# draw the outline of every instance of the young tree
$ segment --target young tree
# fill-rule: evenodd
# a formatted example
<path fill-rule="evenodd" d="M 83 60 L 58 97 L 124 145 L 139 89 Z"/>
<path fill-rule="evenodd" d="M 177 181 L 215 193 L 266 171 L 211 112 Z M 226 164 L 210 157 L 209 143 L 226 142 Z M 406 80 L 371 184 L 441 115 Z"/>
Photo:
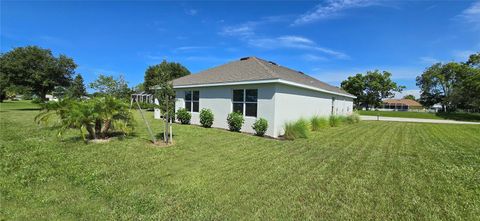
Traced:
<path fill-rule="evenodd" d="M 171 81 L 177 78 L 185 76 L 190 74 L 189 70 L 179 63 L 172 62 L 168 62 L 163 59 L 162 63 L 148 67 L 146 71 L 143 85 L 144 89 L 151 93 L 155 93 L 155 97 L 159 98 L 161 111 L 165 113 L 168 103 L 169 109 L 169 116 L 173 116 L 174 99 L 172 99 L 175 95 L 173 90 L 173 86 L 171 85 Z M 156 86 L 161 89 L 153 90 L 151 88 Z"/>
<path fill-rule="evenodd" d="M 74 98 L 80 98 L 87 95 L 86 86 L 85 88 L 83 77 L 82 78 L 81 74 L 77 74 L 77 75 L 72 82 L 70 87 L 68 89 L 68 96 Z"/>
<path fill-rule="evenodd" d="M 128 87 L 128 83 L 127 82 L 121 74 L 118 78 L 114 78 L 113 76 L 109 76 L 101 74 L 100 74 L 98 78 L 88 86 L 91 86 L 89 87 L 97 91 L 97 94 L 104 95 L 109 95 L 117 98 L 124 99 L 129 99 L 132 92 L 132 90 Z"/>
<path fill-rule="evenodd" d="M 341 83 L 341 87 L 346 91 L 356 96 L 355 103 L 357 107 L 364 106 L 367 110 L 371 107 L 379 106 L 384 98 L 389 98 L 394 96 L 394 92 L 401 92 L 404 87 L 402 86 L 398 86 L 395 82 L 391 80 L 391 73 L 385 71 L 381 72 L 377 70 L 373 71 L 367 71 L 366 75 L 358 74 L 350 77 L 346 80 Z"/>
<path fill-rule="evenodd" d="M 71 76 L 75 73 L 74 71 L 77 66 L 72 59 L 64 55 L 54 56 L 50 50 L 41 48 L 36 46 L 29 46 L 25 47 L 19 47 L 0 55 L 0 79 L 14 85 L 27 87 L 32 89 L 32 92 L 40 98 L 44 100 L 47 93 L 52 92 L 56 86 L 68 86 L 71 80 Z"/>

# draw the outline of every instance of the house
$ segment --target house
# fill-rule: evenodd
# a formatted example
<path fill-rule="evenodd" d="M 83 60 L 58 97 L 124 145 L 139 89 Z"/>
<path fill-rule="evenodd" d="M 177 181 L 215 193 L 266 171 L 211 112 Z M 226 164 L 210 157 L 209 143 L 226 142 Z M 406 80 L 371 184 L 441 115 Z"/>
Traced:
<path fill-rule="evenodd" d="M 229 63 L 202 71 L 198 73 L 182 77 L 174 80 L 173 85 L 176 94 L 175 109 L 185 108 L 192 113 L 191 124 L 199 124 L 199 111 L 203 108 L 211 109 L 214 115 L 213 127 L 228 128 L 227 115 L 236 110 L 244 115 L 245 121 L 241 131 L 253 133 L 252 125 L 257 118 L 265 118 L 269 124 L 266 136 L 277 137 L 283 135 L 285 123 L 303 118 L 309 118 L 316 115 L 320 116 L 339 115 L 347 115 L 352 113 L 354 96 L 337 87 L 327 84 L 305 74 L 279 65 L 273 62 L 254 57 L 246 57 Z"/>
<path fill-rule="evenodd" d="M 51 94 L 47 94 L 45 97 L 47 101 L 59 101 L 58 97 L 55 96 Z"/>
<path fill-rule="evenodd" d="M 417 111 L 422 110 L 424 109 L 422 105 L 416 101 L 415 100 L 407 99 L 387 99 L 385 100 L 384 100 L 382 105 L 380 109 L 378 110 L 393 111 Z"/>

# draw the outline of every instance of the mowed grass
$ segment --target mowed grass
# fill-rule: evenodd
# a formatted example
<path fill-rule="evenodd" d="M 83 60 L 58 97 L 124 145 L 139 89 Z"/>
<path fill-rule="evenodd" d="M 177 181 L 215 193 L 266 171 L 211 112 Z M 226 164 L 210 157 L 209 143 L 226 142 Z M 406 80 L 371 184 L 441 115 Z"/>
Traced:
<path fill-rule="evenodd" d="M 138 114 L 136 135 L 122 140 L 115 139 L 108 143 L 84 145 L 77 131 L 70 131 L 61 139 L 57 138 L 55 130 L 35 125 L 33 119 L 37 112 L 32 105 L 21 103 L 1 103 L 0 122 L 1 169 L 0 174 L 0 219 L 39 220 L 70 220 L 195 219 L 199 220 L 252 219 L 262 220 L 281 219 L 297 220 L 304 219 L 409 220 L 413 219 L 426 220 L 448 219 L 455 220 L 476 220 L 480 215 L 480 127 L 476 125 L 449 125 L 382 122 L 364 122 L 312 132 L 310 138 L 291 141 L 281 141 L 222 130 L 185 125 L 174 125 L 175 146 L 159 148 L 148 143 L 148 134 Z M 150 111 L 147 115 L 155 132 L 163 132 L 161 121 L 154 120 Z"/>
<path fill-rule="evenodd" d="M 371 111 L 361 110 L 357 112 L 361 115 L 374 116 L 392 117 L 411 118 L 433 119 L 448 120 L 469 121 L 480 122 L 480 113 L 438 113 L 420 112 L 416 112 L 394 111 Z"/>

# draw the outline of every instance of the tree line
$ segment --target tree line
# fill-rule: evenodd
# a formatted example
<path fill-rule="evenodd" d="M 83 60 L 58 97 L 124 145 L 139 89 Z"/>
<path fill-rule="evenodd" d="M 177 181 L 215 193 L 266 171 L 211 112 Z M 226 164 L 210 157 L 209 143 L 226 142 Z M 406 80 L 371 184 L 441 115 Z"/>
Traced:
<path fill-rule="evenodd" d="M 436 104 L 440 104 L 443 111 L 450 112 L 458 110 L 480 112 L 480 52 L 469 56 L 468 60 L 464 62 L 459 62 L 437 63 L 427 68 L 421 75 L 416 78 L 416 84 L 420 89 L 420 96 L 417 100 L 425 107 L 429 108 Z M 405 87 L 399 85 L 391 80 L 391 73 L 385 71 L 381 72 L 376 70 L 374 71 L 368 71 L 364 74 L 358 74 L 349 77 L 345 80 L 341 82 L 341 88 L 357 97 L 354 101 L 354 105 L 358 109 L 364 108 L 367 109 L 378 107 L 382 104 L 382 100 L 386 98 L 392 98 L 396 92 L 401 92 Z M 405 99 L 416 99 L 411 95 L 407 95 Z"/>
<path fill-rule="evenodd" d="M 46 100 L 46 96 L 49 92 L 59 97 L 80 98 L 88 94 L 81 74 L 74 72 L 77 66 L 73 60 L 65 55 L 54 56 L 50 50 L 34 46 L 13 48 L 10 52 L 0 54 L 0 102 L 11 92 L 22 94 L 33 94 L 42 101 Z M 426 69 L 421 75 L 416 78 L 416 84 L 420 89 L 421 94 L 418 100 L 424 107 L 430 107 L 436 104 L 442 105 L 444 111 L 464 110 L 469 111 L 480 111 L 480 52 L 471 55 L 467 61 L 461 62 L 436 63 Z M 100 74 L 96 80 L 88 85 L 96 91 L 90 96 L 109 95 L 123 99 L 129 99 L 132 93 L 142 91 L 155 94 L 161 101 L 161 108 L 165 109 L 166 104 L 174 106 L 174 93 L 170 82 L 174 79 L 190 74 L 189 70 L 179 63 L 164 61 L 159 64 L 150 66 L 145 70 L 144 82 L 132 88 L 128 88 L 128 83 L 122 75 L 117 77 Z M 364 108 L 368 109 L 380 106 L 384 98 L 391 98 L 397 93 L 402 91 L 405 87 L 398 84 L 391 79 L 392 72 L 375 70 L 354 75 L 341 82 L 341 88 L 357 97 L 353 102 L 357 109 Z M 160 90 L 155 90 L 152 86 L 159 86 Z M 412 100 L 412 95 L 406 97 Z"/>
<path fill-rule="evenodd" d="M 151 66 L 146 69 L 144 82 L 130 89 L 123 75 L 116 77 L 109 75 L 99 74 L 96 80 L 87 85 L 96 92 L 92 94 L 88 95 L 82 74 L 76 72 L 77 65 L 72 58 L 62 54 L 58 56 L 54 56 L 51 50 L 41 48 L 37 46 L 27 46 L 25 47 L 17 47 L 8 52 L 0 54 L 0 102 L 9 97 L 13 97 L 17 94 L 21 94 L 28 99 L 33 95 L 41 102 L 46 101 L 46 95 L 51 94 L 59 98 L 69 98 L 80 99 L 87 96 L 94 97 L 107 95 L 126 100 L 130 99 L 131 94 L 137 92 L 144 91 L 152 93 L 158 93 L 158 96 L 163 97 L 167 95 L 173 96 L 173 88 L 167 83 L 174 79 L 190 74 L 190 71 L 179 63 L 163 61 L 162 63 Z M 152 90 L 151 87 L 156 86 L 162 86 L 163 90 Z"/>

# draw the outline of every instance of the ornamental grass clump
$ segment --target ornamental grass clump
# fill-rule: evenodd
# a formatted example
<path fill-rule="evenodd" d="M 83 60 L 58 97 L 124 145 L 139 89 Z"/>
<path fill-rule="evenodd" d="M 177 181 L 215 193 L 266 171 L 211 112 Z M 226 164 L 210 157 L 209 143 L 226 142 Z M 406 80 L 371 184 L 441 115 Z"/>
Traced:
<path fill-rule="evenodd" d="M 310 126 L 308 121 L 304 119 L 301 119 L 294 122 L 290 122 L 285 124 L 285 131 L 284 138 L 289 140 L 293 140 L 299 138 L 308 138 L 310 134 Z"/>
<path fill-rule="evenodd" d="M 268 121 L 266 119 L 262 118 L 256 120 L 252 127 L 253 130 L 255 130 L 255 134 L 258 136 L 264 136 L 268 128 Z"/>
<path fill-rule="evenodd" d="M 360 118 L 359 114 L 355 112 L 356 113 L 353 113 L 350 115 L 346 117 L 346 122 L 349 124 L 353 124 L 358 123 L 360 122 Z"/>
<path fill-rule="evenodd" d="M 342 116 L 332 115 L 329 118 L 329 123 L 331 127 L 336 127 L 341 126 L 341 125 L 346 119 L 346 118 Z"/>
<path fill-rule="evenodd" d="M 208 128 L 210 128 L 212 125 L 214 120 L 214 116 L 211 110 L 209 109 L 205 109 L 205 108 L 201 110 L 200 115 L 200 123 L 203 127 Z"/>
<path fill-rule="evenodd" d="M 229 126 L 229 130 L 232 131 L 236 132 L 240 132 L 241 129 L 244 122 L 243 114 L 238 112 L 233 112 L 229 114 L 227 118 L 227 122 Z"/>
<path fill-rule="evenodd" d="M 180 108 L 177 112 L 177 120 L 181 122 L 181 124 L 190 124 L 191 116 L 190 112 L 189 112 L 184 108 Z"/>
<path fill-rule="evenodd" d="M 329 123 L 328 119 L 324 117 L 315 116 L 311 118 L 310 121 L 312 131 L 317 131 L 323 128 L 329 127 Z"/>

